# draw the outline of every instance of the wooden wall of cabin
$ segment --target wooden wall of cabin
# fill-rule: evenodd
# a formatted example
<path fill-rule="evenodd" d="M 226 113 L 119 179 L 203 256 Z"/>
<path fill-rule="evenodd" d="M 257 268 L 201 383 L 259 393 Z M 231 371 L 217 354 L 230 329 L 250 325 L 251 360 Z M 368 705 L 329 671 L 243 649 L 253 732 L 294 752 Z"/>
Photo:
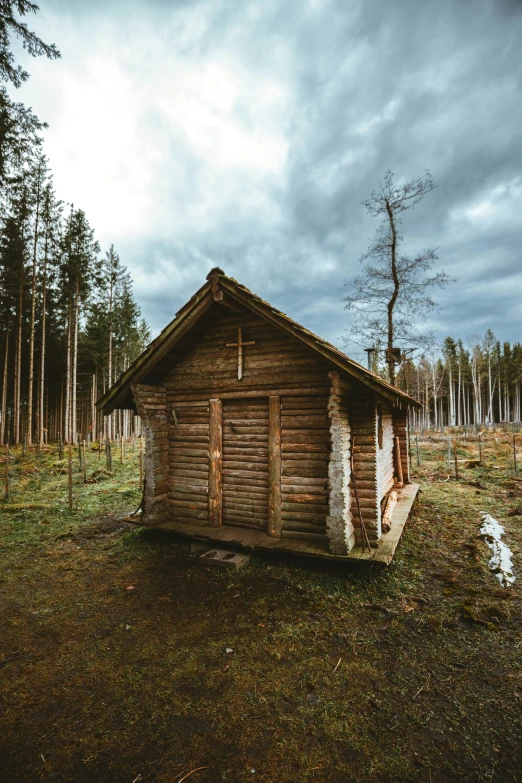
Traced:
<path fill-rule="evenodd" d="M 263 517 L 265 506 L 261 484 L 268 465 L 268 414 L 257 399 L 280 397 L 281 432 L 281 532 L 283 536 L 305 537 L 326 543 L 326 519 L 328 515 L 328 464 L 330 452 L 330 421 L 328 416 L 329 376 L 330 365 L 304 344 L 251 313 L 233 313 L 223 308 L 223 312 L 185 356 L 180 359 L 164 379 L 168 417 L 169 471 L 168 498 L 171 519 L 205 526 L 209 523 L 208 502 L 209 399 L 221 399 L 223 407 L 223 512 L 225 520 L 240 526 L 259 528 L 267 522 Z M 242 341 L 255 343 L 243 348 L 243 379 L 238 381 L 238 348 L 229 344 L 238 343 L 238 328 L 242 328 Z M 231 405 L 226 401 L 252 399 L 252 404 Z M 236 507 L 244 509 L 244 514 L 236 513 Z"/>
<path fill-rule="evenodd" d="M 153 525 L 168 521 L 169 516 L 168 499 L 168 472 L 169 468 L 168 447 L 168 435 L 166 397 L 166 391 L 164 386 L 156 386 L 141 384 L 132 385 L 132 391 L 138 414 L 141 418 L 143 433 L 145 437 L 144 484 L 144 503 L 142 519 L 145 523 Z"/>
<path fill-rule="evenodd" d="M 393 424 L 394 436 L 399 438 L 401 466 L 402 465 L 403 480 L 406 484 L 410 483 L 409 437 L 408 428 L 408 414 L 406 409 L 393 408 Z"/>
<path fill-rule="evenodd" d="M 331 450 L 328 468 L 329 512 L 327 519 L 327 531 L 330 553 L 340 555 L 347 555 L 355 544 L 355 536 L 351 498 L 351 432 L 349 408 L 351 387 L 338 371 L 330 371 L 331 387 L 328 406 L 330 422 L 330 432 Z"/>
<path fill-rule="evenodd" d="M 364 526 L 371 545 L 377 546 L 381 536 L 381 521 L 377 465 L 377 402 L 371 393 L 365 389 L 354 389 L 350 395 L 349 416 L 352 440 L 353 460 L 353 465 L 358 491 L 360 508 Z M 362 539 L 357 502 L 354 490 L 353 478 L 351 484 L 351 497 L 352 521 L 354 526 L 356 543 L 361 544 Z"/>
<path fill-rule="evenodd" d="M 394 446 L 394 428 L 393 423 L 392 408 L 383 403 L 377 403 L 377 469 L 378 491 L 378 499 L 379 504 L 393 486 L 395 481 Z"/>

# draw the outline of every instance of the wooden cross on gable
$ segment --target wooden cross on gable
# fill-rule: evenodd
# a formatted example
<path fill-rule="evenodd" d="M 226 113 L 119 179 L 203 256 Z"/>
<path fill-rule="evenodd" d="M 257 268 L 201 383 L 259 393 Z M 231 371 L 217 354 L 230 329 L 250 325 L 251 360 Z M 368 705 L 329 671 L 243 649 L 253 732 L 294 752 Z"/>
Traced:
<path fill-rule="evenodd" d="M 240 326 L 238 329 L 238 339 L 237 343 L 227 343 L 226 347 L 238 347 L 238 380 L 241 380 L 243 376 L 243 346 L 252 345 L 257 341 L 249 341 L 243 342 L 242 337 L 242 329 Z"/>

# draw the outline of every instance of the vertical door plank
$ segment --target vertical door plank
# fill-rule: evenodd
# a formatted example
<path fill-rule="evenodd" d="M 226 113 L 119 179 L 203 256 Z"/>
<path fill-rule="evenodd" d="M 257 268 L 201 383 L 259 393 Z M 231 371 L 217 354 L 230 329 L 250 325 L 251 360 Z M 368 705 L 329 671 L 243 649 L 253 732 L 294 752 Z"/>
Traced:
<path fill-rule="evenodd" d="M 208 495 L 209 499 L 209 527 L 221 527 L 222 523 L 222 403 L 220 399 L 210 399 L 209 404 L 209 489 Z"/>
<path fill-rule="evenodd" d="M 277 537 L 281 537 L 281 397 L 272 395 L 269 399 L 269 432 L 268 439 L 269 473 L 268 477 L 269 485 L 268 534 Z"/>

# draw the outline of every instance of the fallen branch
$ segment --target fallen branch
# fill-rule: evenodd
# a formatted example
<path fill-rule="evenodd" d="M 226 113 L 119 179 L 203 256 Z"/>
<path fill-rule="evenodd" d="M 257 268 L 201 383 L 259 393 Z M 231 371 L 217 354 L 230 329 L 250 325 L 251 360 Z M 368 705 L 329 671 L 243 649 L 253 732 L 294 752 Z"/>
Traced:
<path fill-rule="evenodd" d="M 207 766 L 202 766 L 192 770 L 179 780 L 178 783 L 181 783 L 197 771 L 201 770 L 206 769 L 209 767 Z"/>

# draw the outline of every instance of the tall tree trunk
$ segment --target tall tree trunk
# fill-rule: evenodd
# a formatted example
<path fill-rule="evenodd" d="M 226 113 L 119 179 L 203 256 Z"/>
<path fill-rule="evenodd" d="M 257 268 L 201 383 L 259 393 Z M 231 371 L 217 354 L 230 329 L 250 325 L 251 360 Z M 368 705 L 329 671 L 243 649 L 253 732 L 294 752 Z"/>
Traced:
<path fill-rule="evenodd" d="M 72 442 L 76 444 L 77 434 L 77 365 L 78 343 L 79 308 L 79 282 L 77 281 L 76 285 L 74 309 L 74 327 L 73 346 L 72 369 L 72 397 L 71 404 L 72 414 L 71 418 L 72 424 Z"/>
<path fill-rule="evenodd" d="M 7 408 L 7 394 L 8 372 L 9 340 L 9 317 L 6 322 L 6 336 L 4 360 L 3 382 L 2 387 L 1 419 L 0 424 L 0 443 L 3 445 L 6 441 L 7 430 L 6 426 Z"/>
<path fill-rule="evenodd" d="M 491 355 L 488 351 L 488 380 L 489 402 L 489 406 L 487 418 L 488 418 L 488 424 L 492 424 L 493 416 L 493 393 L 492 382 L 491 359 Z"/>
<path fill-rule="evenodd" d="M 18 320 L 16 347 L 15 373 L 14 384 L 14 442 L 17 446 L 20 442 L 21 430 L 21 369 L 22 347 L 23 296 L 24 268 L 23 256 L 20 264 L 19 287 Z"/>
<path fill-rule="evenodd" d="M 448 423 L 450 427 L 455 427 L 455 404 L 453 396 L 453 377 L 451 371 L 451 363 L 448 368 L 449 378 L 449 419 Z"/>
<path fill-rule="evenodd" d="M 435 362 L 433 362 L 432 367 L 432 379 L 433 387 L 434 409 L 434 426 L 436 430 L 438 427 L 438 420 L 437 397 L 436 379 L 435 370 Z"/>
<path fill-rule="evenodd" d="M 459 359 L 458 371 L 459 369 L 458 376 L 458 391 L 457 414 L 457 425 L 461 426 L 463 422 L 462 411 L 462 402 L 461 398 L 462 392 L 461 363 Z"/>
<path fill-rule="evenodd" d="M 34 375 L 34 359 L 35 325 L 36 291 L 38 234 L 40 202 L 40 178 L 38 180 L 36 203 L 35 226 L 34 234 L 33 253 L 31 296 L 30 338 L 29 351 L 29 375 L 28 386 L 27 419 L 28 423 L 27 432 L 27 444 L 31 445 L 32 441 L 33 423 L 33 397 Z"/>
<path fill-rule="evenodd" d="M 113 270 L 111 265 L 110 273 L 109 304 L 109 333 L 108 356 L 108 388 L 110 388 L 112 384 L 112 370 L 113 352 L 112 348 L 113 338 Z M 106 418 L 107 426 L 107 436 L 110 442 L 113 440 L 113 423 L 114 417 L 112 413 Z"/>
<path fill-rule="evenodd" d="M 71 427 L 70 415 L 71 389 L 71 354 L 72 314 L 72 305 L 71 296 L 69 296 L 68 309 L 67 336 L 66 365 L 65 394 L 64 436 L 64 441 L 68 444 L 70 441 Z"/>
<path fill-rule="evenodd" d="M 397 270 L 396 258 L 397 242 L 397 233 L 392 209 L 388 201 L 386 201 L 386 207 L 388 214 L 392 236 L 391 249 L 391 269 L 394 287 L 392 296 L 387 306 L 388 316 L 387 326 L 388 360 L 390 383 L 395 385 L 395 365 L 392 352 L 394 340 L 394 326 L 393 315 L 394 307 L 398 297 L 400 285 Z"/>
<path fill-rule="evenodd" d="M 47 286 L 47 265 L 48 243 L 48 234 L 46 231 L 45 239 L 42 290 L 41 338 L 40 366 L 39 387 L 38 410 L 38 437 L 41 447 L 44 443 L 44 399 L 45 377 L 45 360 L 46 338 L 46 308 Z"/>

